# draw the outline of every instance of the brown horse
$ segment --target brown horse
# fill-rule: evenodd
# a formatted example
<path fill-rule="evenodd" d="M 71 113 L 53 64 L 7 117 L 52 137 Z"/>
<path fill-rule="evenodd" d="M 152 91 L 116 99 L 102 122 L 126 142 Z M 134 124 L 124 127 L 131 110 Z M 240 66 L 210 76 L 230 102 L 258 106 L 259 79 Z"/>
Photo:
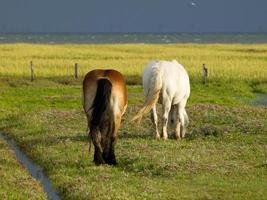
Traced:
<path fill-rule="evenodd" d="M 105 164 L 109 164 L 113 165 L 117 164 L 114 150 L 114 146 L 117 138 L 117 132 L 120 126 L 121 118 L 125 111 L 127 106 L 127 91 L 125 82 L 123 77 L 121 73 L 117 71 L 113 70 L 105 70 L 97 69 L 99 70 L 94 70 L 87 73 L 83 81 L 83 107 L 87 117 L 88 125 L 88 136 L 92 141 L 94 145 L 95 149 L 94 156 L 94 161 L 96 165 Z"/>

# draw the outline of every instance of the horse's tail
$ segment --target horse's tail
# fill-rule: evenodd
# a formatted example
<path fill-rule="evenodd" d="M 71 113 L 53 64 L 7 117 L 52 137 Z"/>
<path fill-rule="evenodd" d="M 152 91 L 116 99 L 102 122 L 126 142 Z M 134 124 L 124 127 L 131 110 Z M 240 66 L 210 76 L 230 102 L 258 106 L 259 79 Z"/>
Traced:
<path fill-rule="evenodd" d="M 140 121 L 143 115 L 149 112 L 158 101 L 161 88 L 162 88 L 162 77 L 160 68 L 158 66 L 154 66 L 152 69 L 152 73 L 150 81 L 150 86 L 149 84 L 148 92 L 145 99 L 145 103 L 144 105 L 132 119 L 131 121 L 137 120 L 138 119 Z"/>
<path fill-rule="evenodd" d="M 97 89 L 95 97 L 92 105 L 90 109 L 92 109 L 92 113 L 90 121 L 90 131 L 92 131 L 98 128 L 103 120 L 106 114 L 106 113 L 108 109 L 109 111 L 112 86 L 111 82 L 107 79 L 106 78 L 102 78 L 98 80 L 97 85 Z"/>
<path fill-rule="evenodd" d="M 92 113 L 90 119 L 90 124 L 89 137 L 92 141 L 96 149 L 98 149 L 97 152 L 101 152 L 101 154 L 97 153 L 95 149 L 94 161 L 97 165 L 105 162 L 102 156 L 103 148 L 102 150 L 101 142 L 101 138 L 102 138 L 100 130 L 101 123 L 104 122 L 105 118 L 108 113 L 110 106 L 110 101 L 112 86 L 111 82 L 107 79 L 103 78 L 98 80 L 97 85 L 97 89 L 96 94 L 91 107 L 89 108 L 92 109 Z"/>

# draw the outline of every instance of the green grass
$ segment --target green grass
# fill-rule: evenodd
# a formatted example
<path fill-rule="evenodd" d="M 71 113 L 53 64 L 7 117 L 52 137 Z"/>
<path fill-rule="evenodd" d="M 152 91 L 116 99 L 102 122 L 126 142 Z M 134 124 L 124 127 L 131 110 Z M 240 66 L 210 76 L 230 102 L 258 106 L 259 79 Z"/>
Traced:
<path fill-rule="evenodd" d="M 1 199 L 19 199 L 23 200 L 34 199 L 47 199 L 47 198 L 39 182 L 33 179 L 24 168 L 20 165 L 16 159 L 14 152 L 10 150 L 8 146 L 4 141 L 0 140 L 0 180 L 1 178 L 0 185 L 0 195 Z"/>
<path fill-rule="evenodd" d="M 60 193 L 62 199 L 265 199 L 266 195 L 267 163 L 266 147 L 267 141 L 267 108 L 262 106 L 254 106 L 248 103 L 256 98 L 254 92 L 266 93 L 266 62 L 263 55 L 266 50 L 266 45 L 54 45 L 1 45 L 0 48 L 10 52 L 9 56 L 16 55 L 17 60 L 13 60 L 6 57 L 0 63 L 7 62 L 10 67 L 10 72 L 1 70 L 0 85 L 0 128 L 8 137 L 13 138 L 29 157 L 42 166 Z M 57 63 L 69 63 L 70 68 L 75 61 L 79 63 L 84 62 L 81 66 L 82 74 L 93 67 L 112 67 L 111 63 L 125 74 L 128 84 L 129 100 L 129 105 L 119 132 L 119 138 L 115 148 L 118 161 L 118 166 L 104 166 L 96 167 L 93 163 L 93 147 L 89 154 L 86 130 L 86 119 L 81 106 L 81 78 L 76 82 L 71 76 L 72 70 L 67 73 Z M 143 103 L 142 87 L 134 84 L 140 83 L 140 78 L 144 65 L 151 59 L 168 59 L 176 58 L 185 65 L 190 74 L 191 82 L 191 96 L 187 106 L 187 110 L 190 120 L 187 138 L 177 141 L 171 138 L 167 141 L 159 140 L 154 140 L 152 125 L 148 116 L 144 118 L 141 125 L 129 123 L 130 119 Z M 29 82 L 27 75 L 27 60 L 25 68 L 14 67 L 25 60 L 33 59 L 40 74 L 35 82 Z M 202 85 L 199 78 L 201 66 L 203 59 L 211 72 L 208 85 Z"/>

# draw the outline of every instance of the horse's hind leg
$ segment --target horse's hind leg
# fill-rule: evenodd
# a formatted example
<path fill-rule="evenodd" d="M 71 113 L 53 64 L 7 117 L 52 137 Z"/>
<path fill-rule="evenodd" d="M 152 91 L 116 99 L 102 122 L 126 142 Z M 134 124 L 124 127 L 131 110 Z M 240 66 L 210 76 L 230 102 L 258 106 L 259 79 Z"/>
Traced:
<path fill-rule="evenodd" d="M 163 139 L 167 139 L 168 137 L 167 131 L 168 119 L 169 114 L 171 107 L 171 101 L 169 99 L 165 99 L 167 100 L 164 100 L 163 105 L 163 119 L 162 124 L 163 122 L 162 129 Z"/>
<path fill-rule="evenodd" d="M 94 155 L 94 161 L 96 165 L 105 164 L 105 162 L 102 155 L 103 153 L 103 151 L 100 143 L 101 139 L 101 133 L 98 131 L 92 131 L 89 133 L 90 135 L 95 148 Z"/>
<path fill-rule="evenodd" d="M 151 118 L 152 122 L 154 125 L 156 133 L 155 136 L 157 140 L 158 138 L 159 140 L 160 136 L 158 129 L 158 118 L 156 109 L 156 105 L 154 105 L 151 112 Z"/>
<path fill-rule="evenodd" d="M 106 163 L 110 165 L 115 165 L 117 164 L 114 148 L 115 148 L 115 144 L 116 138 L 112 137 L 108 139 L 110 140 L 110 142 L 108 146 L 106 148 L 103 153 L 103 157 Z"/>
<path fill-rule="evenodd" d="M 117 133 L 121 123 L 121 116 L 117 116 L 115 119 L 114 125 L 113 122 L 110 128 L 109 135 L 108 135 L 110 142 L 108 148 L 106 152 L 105 159 L 106 163 L 112 165 L 116 165 L 117 163 L 115 153 L 115 145 L 117 138 Z"/>
<path fill-rule="evenodd" d="M 111 142 L 109 150 L 107 156 L 105 160 L 107 164 L 112 165 L 116 165 L 117 163 L 114 149 L 115 145 L 115 140 L 116 140 L 115 138 L 111 138 Z"/>

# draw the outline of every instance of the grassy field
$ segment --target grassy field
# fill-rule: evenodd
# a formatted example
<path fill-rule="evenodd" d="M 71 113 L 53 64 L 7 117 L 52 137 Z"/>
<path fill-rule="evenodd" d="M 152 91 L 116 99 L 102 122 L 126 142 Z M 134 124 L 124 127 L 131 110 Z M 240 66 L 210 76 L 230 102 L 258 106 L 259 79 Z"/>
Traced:
<path fill-rule="evenodd" d="M 267 45 L 198 45 L 194 44 L 172 45 L 39 45 L 18 44 L 14 45 L 0 45 L 0 128 L 9 137 L 14 139 L 27 155 L 43 167 L 63 199 L 265 199 L 267 195 L 267 107 L 249 104 L 255 99 L 255 92 L 267 94 Z M 129 95 L 129 105 L 123 120 L 116 149 L 118 163 L 117 167 L 107 166 L 95 167 L 92 161 L 93 151 L 89 153 L 86 132 L 86 119 L 81 106 L 81 85 L 82 75 L 91 69 L 99 67 L 119 69 L 126 76 Z M 149 117 L 144 118 L 142 125 L 130 124 L 129 120 L 142 104 L 143 98 L 140 83 L 143 68 L 152 59 L 176 59 L 185 66 L 190 75 L 192 90 L 187 109 L 190 120 L 187 137 L 180 141 L 170 139 L 166 141 L 153 139 L 153 130 Z M 208 85 L 202 85 L 200 79 L 202 62 L 206 64 L 210 73 Z M 29 82 L 29 63 L 32 59 L 34 64 L 37 78 L 34 82 Z M 78 81 L 73 80 L 73 68 L 75 62 L 79 63 L 81 77 Z M 5 164 L 1 162 L 0 167 L 4 169 Z M 10 177 L 6 176 L 5 181 L 9 181 Z"/>
<path fill-rule="evenodd" d="M 85 74 L 89 69 L 96 68 L 114 68 L 119 70 L 126 75 L 136 75 L 140 76 L 144 67 L 150 60 L 157 59 L 168 59 L 166 60 L 176 59 L 185 66 L 189 73 L 191 78 L 197 78 L 200 73 L 202 64 L 205 63 L 210 71 L 210 79 L 261 80 L 267 77 L 266 63 L 267 61 L 266 55 L 267 51 L 267 45 L 240 45 L 236 44 L 230 45 L 217 44 L 209 45 L 192 44 L 164 45 L 127 44 L 117 45 L 40 45 L 20 44 L 0 45 L 0 69 L 1 75 L 11 75 L 28 76 L 29 72 L 29 64 L 31 60 L 34 63 L 37 77 L 72 76 L 74 63 L 79 63 L 81 74 Z"/>
<path fill-rule="evenodd" d="M 23 200 L 34 199 L 43 200 L 47 198 L 39 183 L 31 177 L 28 173 L 17 161 L 15 157 L 14 152 L 10 151 L 8 145 L 1 140 L 0 141 L 0 180 L 1 178 L 0 185 L 0 195 L 1 199 L 19 199 Z"/>

